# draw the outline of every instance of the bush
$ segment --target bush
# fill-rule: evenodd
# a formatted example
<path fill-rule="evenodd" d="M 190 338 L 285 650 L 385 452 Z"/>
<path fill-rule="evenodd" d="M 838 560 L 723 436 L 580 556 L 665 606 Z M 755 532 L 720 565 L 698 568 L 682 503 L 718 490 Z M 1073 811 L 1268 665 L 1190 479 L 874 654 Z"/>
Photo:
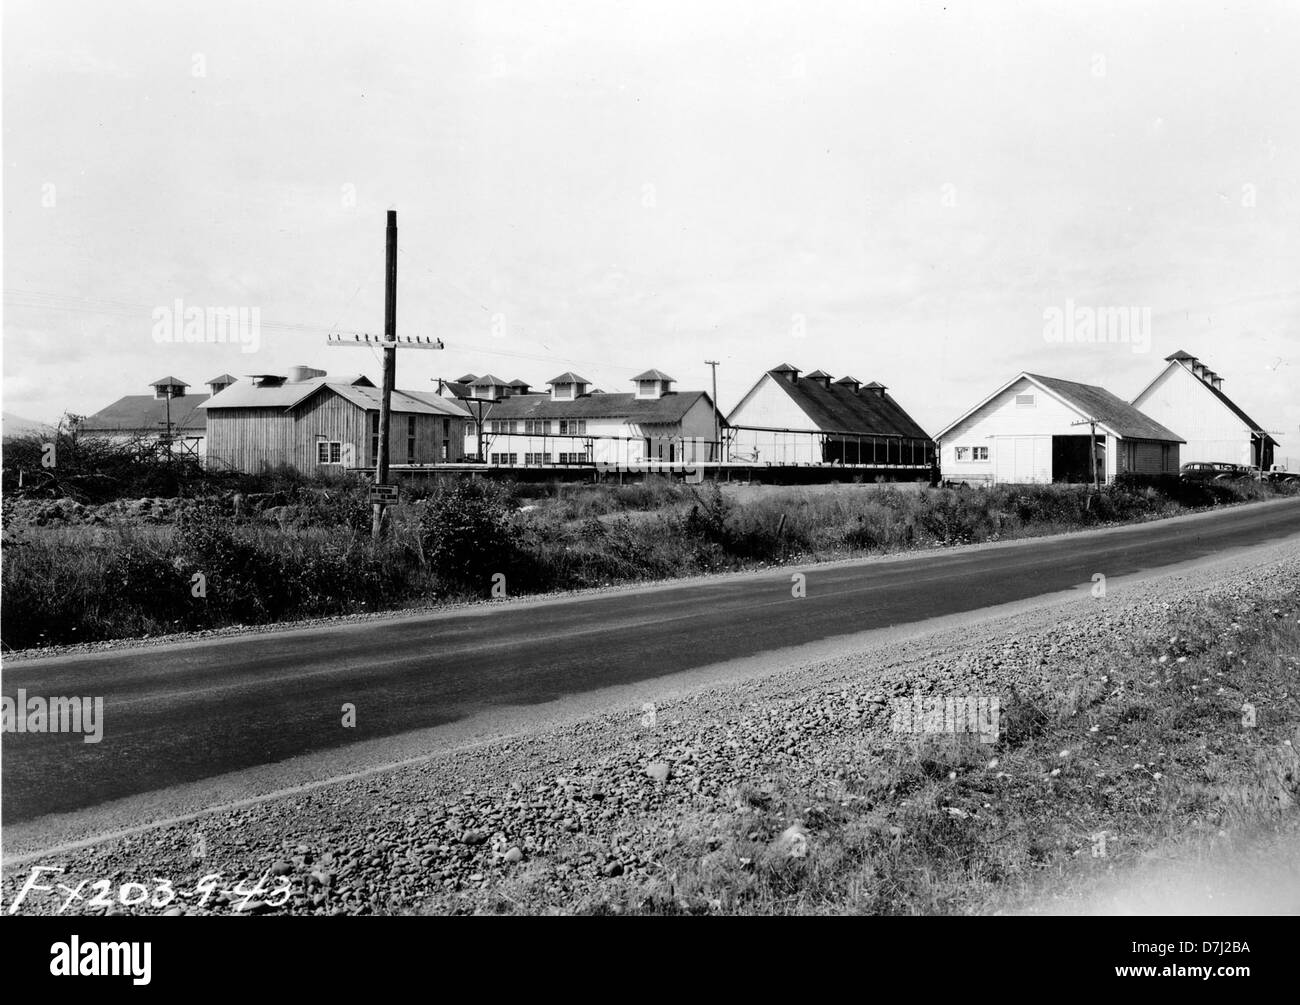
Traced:
<path fill-rule="evenodd" d="M 498 483 L 473 479 L 438 488 L 425 501 L 420 523 L 420 541 L 424 556 L 433 568 L 438 580 L 451 588 L 486 595 L 490 590 L 494 573 L 508 574 L 519 566 L 518 530 L 513 517 L 514 501 L 508 488 Z"/>

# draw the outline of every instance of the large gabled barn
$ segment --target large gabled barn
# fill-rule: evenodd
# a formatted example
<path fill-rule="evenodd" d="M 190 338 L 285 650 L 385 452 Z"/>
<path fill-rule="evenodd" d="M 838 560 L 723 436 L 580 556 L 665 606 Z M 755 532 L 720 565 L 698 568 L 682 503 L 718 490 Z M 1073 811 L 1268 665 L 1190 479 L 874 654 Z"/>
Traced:
<path fill-rule="evenodd" d="M 1275 439 L 1223 391 L 1223 378 L 1194 356 L 1181 350 L 1165 358 L 1166 366 L 1134 400 L 1133 405 L 1176 431 L 1187 440 L 1182 452 L 1182 462 L 1215 462 L 1257 466 L 1266 469 L 1274 462 Z"/>
<path fill-rule="evenodd" d="M 820 369 L 801 376 L 801 371 L 787 363 L 766 371 L 729 414 L 731 460 L 763 464 L 844 464 L 929 471 L 933 458 L 933 441 L 878 381 L 865 384 L 850 376 L 835 379 Z"/>

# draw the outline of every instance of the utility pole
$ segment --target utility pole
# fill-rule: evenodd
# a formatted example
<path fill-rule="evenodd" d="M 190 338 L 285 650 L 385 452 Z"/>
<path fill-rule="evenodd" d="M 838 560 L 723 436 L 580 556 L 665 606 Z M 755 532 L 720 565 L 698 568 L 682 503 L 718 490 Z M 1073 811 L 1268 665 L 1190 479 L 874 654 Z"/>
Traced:
<path fill-rule="evenodd" d="M 1258 473 L 1256 477 L 1262 480 L 1264 473 L 1264 454 L 1268 439 L 1285 434 L 1284 430 L 1257 430 L 1248 427 L 1247 430 L 1253 441 L 1258 441 L 1258 452 L 1252 446 L 1252 465 Z M 1273 459 L 1276 464 L 1276 452 Z M 1278 441 L 1274 440 L 1275 446 Z"/>
<path fill-rule="evenodd" d="M 327 347 L 381 347 L 384 353 L 377 452 L 374 483 L 371 495 L 373 505 L 372 538 L 378 540 L 382 532 L 383 509 L 387 501 L 396 501 L 396 488 L 388 485 L 389 465 L 389 437 L 392 395 L 395 383 L 396 351 L 397 347 L 439 350 L 445 348 L 441 340 L 417 336 L 398 341 L 396 332 L 397 238 L 396 210 L 388 210 L 387 215 L 386 240 L 386 287 L 384 333 L 382 339 L 376 339 L 368 334 L 358 334 L 349 339 L 339 336 L 328 336 Z"/>
<path fill-rule="evenodd" d="M 502 400 L 501 398 L 489 398 L 474 396 L 469 396 L 456 399 L 468 408 L 476 428 L 477 449 L 476 460 L 480 462 L 485 462 L 484 451 L 484 441 L 485 409 L 489 410 L 491 406 Z"/>
<path fill-rule="evenodd" d="M 383 367 L 378 450 L 375 477 L 375 486 L 387 485 L 389 472 L 389 440 L 391 416 L 391 398 L 395 383 L 396 349 L 386 346 L 383 351 Z M 397 220 L 396 210 L 388 210 L 387 215 L 386 238 L 386 278 L 384 340 L 388 342 L 394 341 L 396 336 Z M 372 519 L 372 538 L 377 540 L 382 532 L 383 502 L 375 501 Z"/>
<path fill-rule="evenodd" d="M 1096 444 L 1096 431 L 1097 421 L 1094 417 L 1080 421 L 1072 422 L 1071 426 L 1085 425 L 1089 425 L 1091 432 L 1089 448 L 1089 454 L 1093 477 L 1094 490 L 1099 490 L 1100 487 L 1097 467 Z"/>
<path fill-rule="evenodd" d="M 713 459 L 721 461 L 721 439 L 717 395 L 716 373 L 719 362 L 715 360 L 704 360 L 705 364 L 710 366 L 712 371 L 712 399 L 714 422 L 715 443 L 718 455 Z"/>

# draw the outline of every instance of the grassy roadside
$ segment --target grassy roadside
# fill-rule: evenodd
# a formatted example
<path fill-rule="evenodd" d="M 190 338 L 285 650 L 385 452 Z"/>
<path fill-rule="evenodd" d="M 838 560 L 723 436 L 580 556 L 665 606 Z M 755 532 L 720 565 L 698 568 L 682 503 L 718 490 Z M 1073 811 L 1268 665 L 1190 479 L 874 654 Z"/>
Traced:
<path fill-rule="evenodd" d="M 713 485 L 698 487 L 665 481 L 629 486 L 452 484 L 390 511 L 390 532 L 379 544 L 371 543 L 365 495 L 358 486 L 298 486 L 260 498 L 258 510 L 243 496 L 164 500 L 150 506 L 145 526 L 95 512 L 96 524 L 40 524 L 47 503 L 34 510 L 5 499 L 2 636 L 7 650 L 299 620 L 469 600 L 545 593 L 1020 538 L 1151 520 L 1232 503 L 1300 494 L 1300 488 L 1253 483 L 1189 483 L 1167 480 L 1121 482 L 1097 492 L 1082 486 L 1002 486 L 987 490 L 843 486 L 834 491 L 795 488 L 738 497 Z M 71 519 L 84 519 L 86 513 L 48 504 Z"/>
<path fill-rule="evenodd" d="M 723 800 L 726 810 L 686 814 L 653 857 L 657 867 L 649 880 L 604 882 L 571 910 L 601 914 L 991 913 L 1060 889 L 1080 889 L 1135 863 L 1155 847 L 1199 842 L 1293 816 L 1300 793 L 1300 590 L 1290 587 L 1188 605 L 1175 616 L 1173 633 L 1114 639 L 1068 690 L 1013 694 L 1002 706 L 996 743 L 980 743 L 977 736 L 886 734 L 886 743 L 864 744 L 822 768 L 814 785 L 782 773 L 762 786 L 739 785 Z M 525 913 L 548 910 L 548 891 L 522 877 L 503 886 L 494 909 Z"/>

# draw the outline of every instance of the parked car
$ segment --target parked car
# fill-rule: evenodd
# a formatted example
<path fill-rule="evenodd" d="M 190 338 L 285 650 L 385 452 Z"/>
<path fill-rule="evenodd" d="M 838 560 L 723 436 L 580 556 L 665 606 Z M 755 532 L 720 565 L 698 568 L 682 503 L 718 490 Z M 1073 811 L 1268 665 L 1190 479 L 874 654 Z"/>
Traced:
<path fill-rule="evenodd" d="M 1219 481 L 1232 480 L 1238 477 L 1238 465 L 1221 462 L 1189 462 L 1182 465 L 1180 469 L 1180 477 L 1186 480 L 1212 481 Z"/>
<path fill-rule="evenodd" d="M 1278 483 L 1295 483 L 1300 482 L 1300 472 L 1295 472 L 1289 471 L 1284 465 L 1274 464 L 1263 476 L 1265 480 Z"/>

